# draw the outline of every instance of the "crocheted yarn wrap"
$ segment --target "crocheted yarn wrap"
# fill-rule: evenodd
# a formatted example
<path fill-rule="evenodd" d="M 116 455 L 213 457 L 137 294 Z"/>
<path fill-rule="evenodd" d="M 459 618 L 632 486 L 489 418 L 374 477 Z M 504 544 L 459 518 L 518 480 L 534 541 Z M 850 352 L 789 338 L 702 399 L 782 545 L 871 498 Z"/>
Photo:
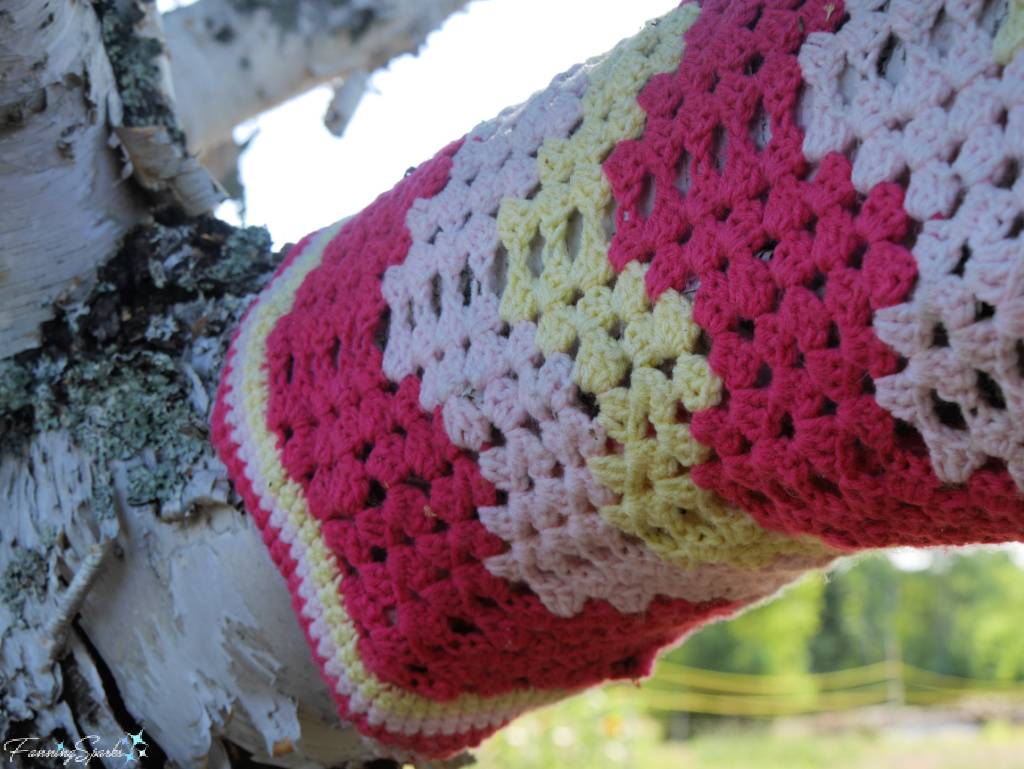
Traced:
<path fill-rule="evenodd" d="M 602 681 L 646 676 L 658 650 L 708 622 L 768 597 L 802 573 L 854 548 L 1001 541 L 1024 535 L 1023 412 L 1024 181 L 1024 63 L 1012 55 L 1013 13 L 1000 29 L 977 3 L 710 0 L 686 4 L 438 153 L 360 214 L 298 243 L 247 314 L 232 343 L 213 419 L 214 442 L 295 598 L 295 609 L 343 719 L 353 722 L 378 753 L 409 761 L 445 757 L 472 746 L 518 714 Z"/>

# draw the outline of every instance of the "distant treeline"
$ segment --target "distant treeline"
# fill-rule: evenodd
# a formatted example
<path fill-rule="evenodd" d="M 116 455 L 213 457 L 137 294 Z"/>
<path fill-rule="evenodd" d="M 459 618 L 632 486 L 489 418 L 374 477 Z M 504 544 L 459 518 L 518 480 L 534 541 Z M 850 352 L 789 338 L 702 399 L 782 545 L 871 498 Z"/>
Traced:
<path fill-rule="evenodd" d="M 821 673 L 855 668 L 894 659 L 922 669 L 951 676 L 998 681 L 1024 680 L 1024 573 L 1007 552 L 976 551 L 965 553 L 935 553 L 931 567 L 917 572 L 900 571 L 884 554 L 845 562 L 829 574 L 808 577 L 780 598 L 732 620 L 707 627 L 666 656 L 668 661 L 702 669 L 754 674 Z"/>

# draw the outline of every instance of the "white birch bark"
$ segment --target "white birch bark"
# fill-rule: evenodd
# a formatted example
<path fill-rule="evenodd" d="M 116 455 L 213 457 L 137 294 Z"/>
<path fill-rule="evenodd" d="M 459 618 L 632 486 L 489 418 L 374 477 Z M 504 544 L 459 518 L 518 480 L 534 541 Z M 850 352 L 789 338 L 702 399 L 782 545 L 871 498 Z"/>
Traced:
<path fill-rule="evenodd" d="M 53 303 L 73 297 L 77 289 L 87 286 L 98 262 L 113 252 L 126 231 L 150 215 L 122 177 L 122 165 L 109 146 L 111 116 L 119 120 L 119 104 L 114 77 L 102 43 L 99 24 L 90 4 L 81 0 L 50 2 L 46 0 L 7 0 L 0 9 L 0 215 L 0 359 L 38 343 L 38 326 L 50 317 Z"/>
<path fill-rule="evenodd" d="M 469 0 L 357 0 L 338 4 L 317 0 L 269 2 L 262 0 L 206 0 L 157 18 L 151 4 L 136 2 L 141 34 L 161 41 L 167 53 L 156 61 L 165 71 L 158 96 L 167 100 L 177 125 L 135 124 L 126 120 L 94 7 L 84 0 L 11 0 L 0 9 L 0 219 L 0 359 L 39 344 L 39 326 L 51 317 L 55 305 L 74 301 L 88 291 L 97 264 L 112 253 L 128 229 L 149 219 L 151 204 L 179 206 L 189 216 L 211 211 L 224 194 L 191 155 L 208 156 L 217 173 L 232 157 L 232 127 L 320 84 L 383 67 L 391 58 L 417 49 L 428 33 Z M 152 195 L 147 200 L 127 177 L 134 171 L 134 181 Z M 178 137 L 177 127 L 184 129 L 187 145 Z"/>

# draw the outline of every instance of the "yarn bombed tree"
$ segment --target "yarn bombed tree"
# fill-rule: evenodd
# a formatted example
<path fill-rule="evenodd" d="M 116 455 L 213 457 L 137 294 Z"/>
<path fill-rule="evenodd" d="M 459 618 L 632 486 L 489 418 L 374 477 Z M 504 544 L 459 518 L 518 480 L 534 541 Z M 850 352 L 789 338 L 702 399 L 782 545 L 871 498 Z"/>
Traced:
<path fill-rule="evenodd" d="M 474 744 L 518 713 L 603 681 L 644 677 L 659 649 L 776 591 L 798 573 L 860 548 L 1007 541 L 1024 534 L 1023 318 L 1011 308 L 1024 288 L 1024 189 L 1018 171 L 1024 152 L 1024 62 L 1000 47 L 1022 21 L 1004 24 L 996 37 L 978 4 L 738 2 L 689 3 L 438 153 L 353 220 L 312 235 L 294 248 L 243 322 L 233 344 L 214 416 L 214 440 L 294 595 L 296 610 L 342 715 L 395 758 L 444 758 Z"/>
<path fill-rule="evenodd" d="M 609 680 L 644 678 L 659 650 L 774 594 L 804 572 L 863 549 L 1024 540 L 1024 142 L 1024 13 L 1019 3 L 780 0 L 709 0 L 687 3 L 441 150 L 358 215 L 312 234 L 293 247 L 235 329 L 212 414 L 212 443 L 291 593 L 294 611 L 342 722 L 353 725 L 364 754 L 418 763 L 457 756 L 523 712 Z"/>

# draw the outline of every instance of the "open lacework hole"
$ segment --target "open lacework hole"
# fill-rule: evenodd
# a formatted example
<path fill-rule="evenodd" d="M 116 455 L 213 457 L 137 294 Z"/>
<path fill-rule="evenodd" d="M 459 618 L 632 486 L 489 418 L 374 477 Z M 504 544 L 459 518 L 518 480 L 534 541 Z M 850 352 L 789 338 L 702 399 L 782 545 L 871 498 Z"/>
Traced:
<path fill-rule="evenodd" d="M 499 243 L 489 268 L 485 276 L 486 284 L 486 288 L 500 299 L 504 291 L 508 266 L 508 253 L 504 245 Z"/>
<path fill-rule="evenodd" d="M 447 624 L 452 634 L 464 636 L 476 634 L 480 634 L 480 628 L 475 624 L 460 617 L 447 617 Z"/>
<path fill-rule="evenodd" d="M 582 408 L 583 412 L 591 419 L 596 419 L 600 413 L 600 409 L 598 404 L 596 395 L 587 391 L 579 390 L 577 393 L 577 399 Z"/>
<path fill-rule="evenodd" d="M 825 293 L 825 288 L 827 280 L 826 274 L 819 270 L 815 272 L 815 273 L 807 287 L 812 292 L 820 299 L 824 299 Z"/>
<path fill-rule="evenodd" d="M 744 25 L 749 31 L 754 31 L 762 16 L 763 11 L 762 7 L 759 3 L 755 8 L 755 9 L 750 21 L 749 21 Z"/>
<path fill-rule="evenodd" d="M 955 41 L 956 29 L 956 25 L 946 12 L 944 8 L 940 8 L 931 31 L 931 48 L 944 58 L 949 54 L 953 47 Z"/>
<path fill-rule="evenodd" d="M 784 439 L 789 440 L 793 438 L 795 434 L 795 432 L 792 415 L 788 412 L 783 414 L 780 423 L 778 437 Z"/>
<path fill-rule="evenodd" d="M 755 75 L 762 68 L 764 61 L 764 57 L 759 52 L 755 52 L 747 61 L 744 68 L 745 74 L 749 76 Z"/>
<path fill-rule="evenodd" d="M 573 210 L 566 224 L 565 237 L 565 242 L 568 259 L 572 262 L 576 260 L 581 251 L 583 226 L 582 217 L 578 210 Z"/>
<path fill-rule="evenodd" d="M 649 218 L 655 207 L 656 197 L 656 183 L 653 175 L 649 173 L 645 177 L 638 200 L 638 206 L 640 214 L 645 220 Z"/>
<path fill-rule="evenodd" d="M 768 387 L 772 383 L 773 374 L 771 366 L 764 362 L 759 369 L 757 376 L 753 385 L 754 389 L 763 389 Z"/>
<path fill-rule="evenodd" d="M 386 306 L 383 313 L 378 320 L 374 333 L 374 343 L 378 350 L 384 352 L 389 341 L 391 308 Z M 339 368 L 340 345 L 339 344 L 335 357 L 335 369 Z"/>
<path fill-rule="evenodd" d="M 379 506 L 386 500 L 386 491 L 382 484 L 374 478 L 369 482 L 369 488 L 365 503 L 366 508 L 371 508 Z"/>
<path fill-rule="evenodd" d="M 1014 219 L 1007 233 L 1007 239 L 1011 239 L 1018 238 L 1024 230 L 1024 214 L 1018 214 Z"/>
<path fill-rule="evenodd" d="M 724 172 L 728 157 L 728 132 L 725 126 L 717 125 L 712 134 L 711 151 L 711 155 L 713 167 L 720 175 Z"/>
<path fill-rule="evenodd" d="M 693 346 L 693 354 L 706 357 L 710 354 L 712 346 L 710 337 L 704 329 L 701 329 Z"/>
<path fill-rule="evenodd" d="M 610 243 L 617 231 L 616 215 L 618 208 L 617 202 L 613 200 L 610 204 L 603 209 L 600 223 L 602 236 L 605 243 Z"/>
<path fill-rule="evenodd" d="M 894 86 L 898 85 L 902 80 L 906 67 L 906 48 L 902 40 L 895 35 L 891 33 L 880 51 L 876 63 L 876 70 L 878 75 Z"/>
<path fill-rule="evenodd" d="M 854 66 L 853 67 L 847 59 L 839 76 L 839 91 L 844 108 L 849 107 L 853 104 L 862 79 Z M 812 101 L 808 98 L 808 106 Z M 810 97 L 808 93 L 805 98 Z"/>
<path fill-rule="evenodd" d="M 979 21 L 979 26 L 992 37 L 996 35 L 998 31 L 1005 22 L 1007 17 L 1007 7 L 1008 3 L 1004 0 L 985 0 L 982 9 Z"/>
<path fill-rule="evenodd" d="M 543 269 L 543 252 L 545 245 L 545 241 L 538 229 L 531 241 L 526 261 L 526 265 L 533 278 L 538 279 L 542 275 Z"/>
<path fill-rule="evenodd" d="M 960 256 L 957 263 L 951 273 L 960 277 L 963 277 L 966 265 L 972 255 L 971 249 L 966 244 L 962 246 Z"/>
<path fill-rule="evenodd" d="M 779 244 L 777 241 L 769 240 L 762 248 L 755 252 L 754 257 L 763 262 L 769 262 L 774 256 L 775 250 Z"/>
<path fill-rule="evenodd" d="M 462 302 L 463 306 L 467 306 L 471 305 L 474 274 L 468 265 L 462 268 L 459 278 L 459 291 L 462 296 Z"/>
<path fill-rule="evenodd" d="M 431 282 L 431 308 L 433 313 L 436 317 L 440 317 L 442 310 L 442 298 L 443 286 L 441 276 L 435 273 Z"/>
<path fill-rule="evenodd" d="M 996 186 L 1003 189 L 1011 189 L 1019 177 L 1020 173 L 1020 168 L 1019 161 L 1015 158 L 1010 158 L 1004 165 L 999 176 L 996 178 Z"/>
<path fill-rule="evenodd" d="M 841 344 L 841 334 L 838 326 L 834 321 L 829 324 L 827 340 L 826 341 L 826 348 L 831 349 L 838 349 Z"/>
<path fill-rule="evenodd" d="M 676 406 L 675 423 L 678 424 L 689 424 L 692 420 L 692 413 L 684 406 L 682 402 L 678 402 Z"/>
<path fill-rule="evenodd" d="M 631 377 L 632 369 L 631 367 L 627 367 L 617 386 L 628 389 L 631 387 Z"/>
<path fill-rule="evenodd" d="M 533 416 L 528 416 L 522 424 L 524 428 L 538 439 L 540 439 L 542 435 L 541 427 L 538 421 Z"/>
<path fill-rule="evenodd" d="M 999 385 L 990 375 L 983 371 L 977 369 L 977 387 L 979 392 L 989 406 L 996 409 L 1006 409 L 1006 401 L 1002 391 Z"/>
<path fill-rule="evenodd" d="M 679 192 L 685 195 L 692 185 L 691 168 L 692 160 L 692 156 L 683 149 L 675 167 L 675 174 L 674 185 Z"/>
<path fill-rule="evenodd" d="M 945 401 L 939 397 L 938 393 L 933 390 L 931 394 L 932 398 L 932 403 L 935 414 L 940 423 L 947 427 L 958 430 L 964 430 L 967 426 L 963 413 L 959 404 L 954 402 Z"/>
<path fill-rule="evenodd" d="M 763 100 L 758 100 L 753 116 L 749 124 L 749 137 L 754 144 L 758 151 L 764 150 L 768 145 L 772 138 L 771 124 L 770 117 L 764 107 Z"/>

